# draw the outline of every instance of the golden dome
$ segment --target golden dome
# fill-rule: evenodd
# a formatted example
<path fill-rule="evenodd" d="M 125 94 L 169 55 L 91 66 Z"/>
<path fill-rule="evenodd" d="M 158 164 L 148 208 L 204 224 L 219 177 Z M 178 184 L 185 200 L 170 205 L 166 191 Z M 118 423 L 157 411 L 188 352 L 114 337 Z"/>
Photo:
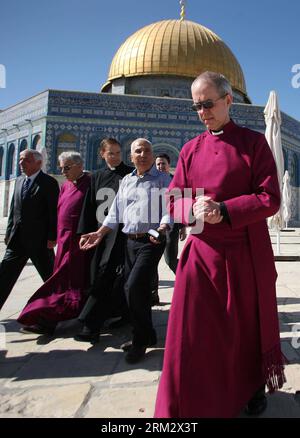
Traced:
<path fill-rule="evenodd" d="M 247 95 L 244 77 L 241 67 L 233 54 L 226 44 L 213 32 L 207 28 L 195 22 L 184 20 L 163 20 L 144 27 L 133 34 L 123 43 L 116 53 L 112 61 L 109 72 L 108 79 L 102 90 L 113 80 L 122 77 L 127 77 L 151 75 L 169 75 L 194 78 L 203 72 L 208 70 L 223 73 L 231 83 L 233 88 Z"/>

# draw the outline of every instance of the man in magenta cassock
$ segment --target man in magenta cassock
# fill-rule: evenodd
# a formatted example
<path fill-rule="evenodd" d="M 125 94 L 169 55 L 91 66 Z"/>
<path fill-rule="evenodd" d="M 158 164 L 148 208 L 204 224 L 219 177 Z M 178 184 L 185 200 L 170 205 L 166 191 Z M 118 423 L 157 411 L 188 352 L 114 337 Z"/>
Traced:
<path fill-rule="evenodd" d="M 89 273 L 90 255 L 82 252 L 79 247 L 80 236 L 76 233 L 85 195 L 90 183 L 90 176 L 83 171 L 83 162 L 79 153 L 71 151 L 60 154 L 59 161 L 61 170 L 67 180 L 62 186 L 59 197 L 58 204 L 57 250 L 55 259 L 53 275 L 34 293 L 19 316 L 18 322 L 26 326 L 23 332 L 45 333 L 52 334 L 58 322 L 74 318 L 78 316 L 85 302 L 87 289 L 89 284 Z"/>
<path fill-rule="evenodd" d="M 176 222 L 191 223 L 188 218 L 191 211 L 195 220 L 204 220 L 203 232 L 192 231 L 184 247 L 177 270 L 175 287 L 168 325 L 163 370 L 157 395 L 155 417 L 236 417 L 245 408 L 248 414 L 258 415 L 266 409 L 265 384 L 271 393 L 282 386 L 284 381 L 283 360 L 280 343 L 275 284 L 277 276 L 272 249 L 265 218 L 275 214 L 280 206 L 280 193 L 275 162 L 264 135 L 238 126 L 230 119 L 229 110 L 233 99 L 231 86 L 224 76 L 213 72 L 206 72 L 199 76 L 192 85 L 193 107 L 207 128 L 205 132 L 190 141 L 182 148 L 174 177 L 169 187 L 170 191 L 177 187 L 182 194 L 185 188 L 192 188 L 192 197 L 170 197 L 170 210 Z M 204 188 L 204 195 L 195 197 L 200 188 Z"/>

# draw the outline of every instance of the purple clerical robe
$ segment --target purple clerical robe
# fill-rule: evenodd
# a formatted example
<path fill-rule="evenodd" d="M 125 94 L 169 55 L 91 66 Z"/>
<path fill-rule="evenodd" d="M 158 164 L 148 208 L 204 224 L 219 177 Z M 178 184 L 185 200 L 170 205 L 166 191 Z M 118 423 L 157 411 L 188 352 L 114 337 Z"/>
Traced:
<path fill-rule="evenodd" d="M 224 221 L 214 225 L 205 223 L 202 233 L 190 235 L 183 250 L 176 273 L 176 281 L 168 325 L 163 370 L 157 395 L 155 417 L 236 417 L 256 391 L 266 382 L 271 391 L 282 386 L 284 378 L 282 357 L 280 347 L 275 285 L 276 273 L 272 249 L 265 219 L 275 213 L 280 205 L 280 194 L 275 163 L 270 149 L 263 135 L 245 128 L 238 127 L 231 120 L 217 136 L 207 131 L 186 144 L 181 151 L 175 174 L 169 189 L 179 188 L 182 193 L 185 188 L 192 188 L 192 198 L 171 199 L 170 208 L 172 215 L 181 222 L 194 202 L 197 188 L 204 188 L 204 194 L 219 202 L 224 201 L 229 215 L 230 223 Z"/>
<path fill-rule="evenodd" d="M 89 175 L 85 174 L 75 182 L 66 181 L 61 188 L 58 204 L 58 215 L 57 250 L 56 254 L 53 274 L 34 294 L 30 299 L 18 318 L 18 322 L 25 325 L 30 325 L 39 324 L 44 321 L 50 324 L 77 317 L 81 310 L 85 300 L 84 291 L 88 287 L 89 275 L 89 266 L 90 254 L 79 249 L 79 242 L 80 236 L 76 234 L 82 206 L 85 195 L 90 183 L 90 179 Z"/>

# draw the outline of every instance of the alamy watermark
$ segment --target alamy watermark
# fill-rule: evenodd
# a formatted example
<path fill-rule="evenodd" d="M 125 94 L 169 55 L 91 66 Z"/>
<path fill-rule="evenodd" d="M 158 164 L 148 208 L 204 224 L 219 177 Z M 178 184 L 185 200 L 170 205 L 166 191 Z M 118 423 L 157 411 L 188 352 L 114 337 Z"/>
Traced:
<path fill-rule="evenodd" d="M 300 324 L 298 323 L 299 324 L 294 324 L 292 327 L 292 339 L 291 343 L 293 348 L 298 349 L 300 346 Z"/>
<path fill-rule="evenodd" d="M 6 69 L 4 65 L 0 64 L 0 89 L 2 88 L 6 88 Z"/>
<path fill-rule="evenodd" d="M 300 88 L 300 64 L 296 64 L 292 66 L 291 72 L 296 74 L 292 77 L 291 83 L 293 88 L 298 89 L 296 88 Z"/>
<path fill-rule="evenodd" d="M 203 231 L 204 223 L 204 213 L 197 218 L 194 216 L 192 208 L 194 196 L 199 197 L 204 197 L 204 188 L 197 188 L 195 194 L 192 188 L 186 188 L 182 191 L 177 188 L 170 189 L 154 187 L 150 189 L 131 187 L 124 185 L 116 194 L 114 190 L 110 188 L 102 188 L 97 191 L 96 197 L 98 205 L 96 213 L 97 221 L 103 223 L 108 214 L 109 224 L 124 223 L 129 223 L 133 225 L 142 224 L 159 224 L 162 218 L 171 223 L 187 223 L 191 224 L 191 234 L 199 234 Z M 171 209 L 172 219 L 170 219 L 168 207 L 171 203 Z"/>

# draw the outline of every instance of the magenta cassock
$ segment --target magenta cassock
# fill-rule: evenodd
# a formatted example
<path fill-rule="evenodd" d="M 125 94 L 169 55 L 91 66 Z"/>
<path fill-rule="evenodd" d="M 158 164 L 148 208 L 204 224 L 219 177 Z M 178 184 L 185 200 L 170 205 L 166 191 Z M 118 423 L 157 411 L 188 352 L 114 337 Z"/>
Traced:
<path fill-rule="evenodd" d="M 157 395 L 155 417 L 236 417 L 256 391 L 266 382 L 270 391 L 280 388 L 284 382 L 283 361 L 280 346 L 275 286 L 276 273 L 272 249 L 265 218 L 277 212 L 280 204 L 280 195 L 275 164 L 269 147 L 263 135 L 245 128 L 238 127 L 231 120 L 223 129 L 223 134 L 214 136 L 208 131 L 187 143 L 182 149 L 174 177 L 169 188 L 192 188 L 194 196 L 197 188 L 204 188 L 204 194 L 211 197 L 216 201 L 225 201 L 231 223 L 224 222 L 214 225 L 205 223 L 203 232 L 189 237 L 183 250 L 177 269 L 175 287 L 168 324 L 163 370 Z M 175 218 L 184 210 L 189 211 L 195 199 L 181 199 L 170 202 L 170 209 Z"/>
<path fill-rule="evenodd" d="M 67 180 L 61 188 L 58 204 L 58 226 L 57 249 L 55 260 L 53 275 L 38 289 L 30 299 L 18 318 L 18 322 L 25 325 L 32 325 L 39 324 L 43 321 L 50 324 L 70 319 L 77 317 L 83 306 L 85 299 L 84 291 L 87 289 L 89 280 L 89 268 L 90 254 L 79 249 L 79 240 L 80 236 L 76 234 L 78 223 L 85 194 L 90 183 L 90 179 L 89 175 L 85 174 L 75 184 Z"/>

